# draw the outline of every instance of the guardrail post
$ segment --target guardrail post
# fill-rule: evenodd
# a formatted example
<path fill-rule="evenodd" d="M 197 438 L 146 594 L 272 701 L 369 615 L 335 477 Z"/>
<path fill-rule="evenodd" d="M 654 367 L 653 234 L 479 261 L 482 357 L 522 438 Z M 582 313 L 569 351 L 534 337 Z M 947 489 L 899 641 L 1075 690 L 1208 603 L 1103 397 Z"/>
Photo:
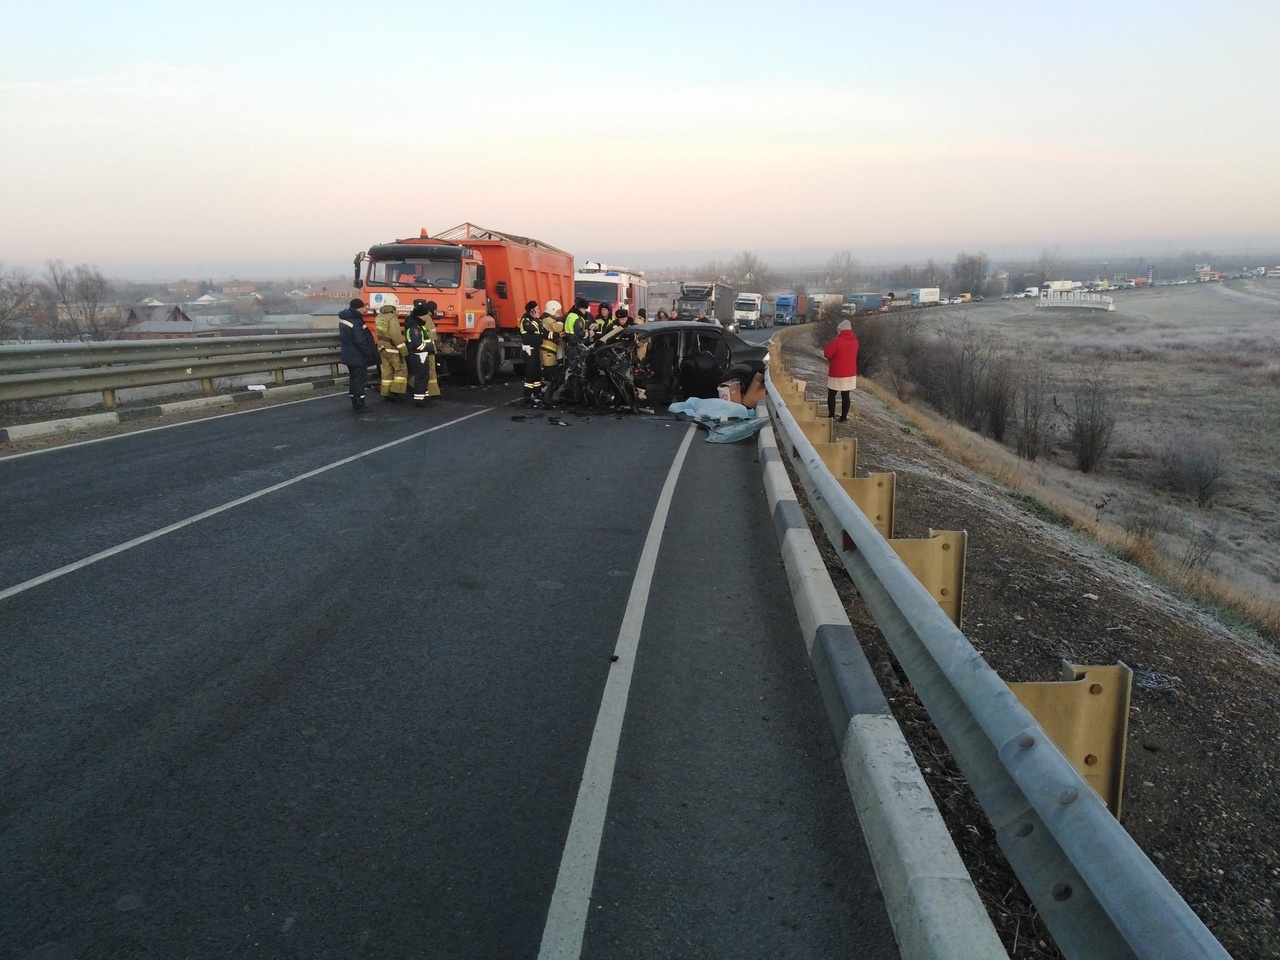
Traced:
<path fill-rule="evenodd" d="M 1080 666 L 1063 660 L 1060 680 L 1055 682 L 1016 682 L 1006 684 L 1032 715 L 1063 754 L 1100 797 L 1116 819 L 1120 818 L 1132 677 L 1132 670 L 1122 662 L 1115 666 Z"/>
<path fill-rule="evenodd" d="M 896 474 L 892 472 L 886 473 L 874 473 L 865 478 L 838 478 L 843 489 L 853 502 L 871 522 L 881 536 L 887 541 L 893 539 L 896 484 Z"/>
<path fill-rule="evenodd" d="M 102 400 L 104 408 L 110 410 L 115 408 L 117 403 L 116 394 L 114 389 L 104 389 L 102 392 Z"/>
<path fill-rule="evenodd" d="M 942 609 L 957 627 L 961 626 L 962 615 L 967 531 L 936 531 L 929 529 L 929 539 L 889 539 L 889 544 L 907 568 L 934 598 Z"/>
<path fill-rule="evenodd" d="M 285 385 L 285 376 L 283 368 L 278 368 L 274 370 L 275 382 L 277 386 L 281 386 Z"/>
<path fill-rule="evenodd" d="M 330 365 L 330 373 L 332 377 L 336 379 L 340 375 L 339 366 L 336 362 Z"/>
<path fill-rule="evenodd" d="M 213 383 L 211 378 L 203 378 L 201 381 L 201 392 L 203 396 L 212 396 L 214 392 Z"/>
<path fill-rule="evenodd" d="M 837 479 L 850 479 L 855 477 L 857 462 L 857 438 L 846 438 L 830 443 L 815 443 L 814 446 L 827 468 Z"/>

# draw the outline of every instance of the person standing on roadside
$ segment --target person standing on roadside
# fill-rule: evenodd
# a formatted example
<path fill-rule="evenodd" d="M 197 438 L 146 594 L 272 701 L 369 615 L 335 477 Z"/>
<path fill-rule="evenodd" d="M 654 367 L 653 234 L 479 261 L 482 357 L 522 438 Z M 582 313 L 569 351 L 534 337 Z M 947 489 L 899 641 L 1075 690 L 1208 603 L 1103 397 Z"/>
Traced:
<path fill-rule="evenodd" d="M 519 334 L 521 342 L 521 349 L 524 356 L 523 397 L 522 403 L 526 406 L 540 406 L 543 398 L 542 347 L 545 332 L 536 301 L 532 300 L 526 303 L 525 309 L 519 321 Z"/>
<path fill-rule="evenodd" d="M 368 409 L 365 400 L 369 366 L 378 364 L 378 353 L 376 345 L 363 319 L 362 310 L 364 303 L 360 298 L 350 300 L 348 307 L 339 313 L 340 353 L 341 362 L 347 366 L 349 375 L 349 391 L 353 412 L 357 414 L 367 413 Z"/>
<path fill-rule="evenodd" d="M 408 351 L 395 303 L 384 303 L 379 310 L 376 320 L 381 380 L 380 392 L 385 401 L 397 401 L 407 393 L 407 359 Z"/>
<path fill-rule="evenodd" d="M 851 398 L 851 391 L 856 389 L 857 359 L 859 344 L 848 319 L 838 322 L 836 336 L 824 347 L 824 356 L 829 362 L 827 400 L 829 417 L 835 419 L 835 399 L 838 391 L 841 397 L 841 422 L 847 421 Z"/>
<path fill-rule="evenodd" d="M 414 301 L 414 306 L 406 322 L 405 333 L 410 378 L 415 406 L 424 407 L 430 391 L 430 360 L 436 349 L 434 317 L 436 306 L 434 301 L 419 300 Z"/>

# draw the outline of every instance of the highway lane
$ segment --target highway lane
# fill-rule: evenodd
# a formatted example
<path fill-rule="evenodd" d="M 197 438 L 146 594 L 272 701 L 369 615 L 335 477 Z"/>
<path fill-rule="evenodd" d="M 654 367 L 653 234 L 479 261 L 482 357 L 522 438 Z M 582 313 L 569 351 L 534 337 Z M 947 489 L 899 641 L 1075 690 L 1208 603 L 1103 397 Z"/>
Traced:
<path fill-rule="evenodd" d="M 640 551 L 663 479 L 687 427 L 659 419 L 566 416 L 567 428 L 497 409 L 312 477 L 0 602 L 0 741 L 4 759 L 0 823 L 0 926 L 13 956 L 60 948 L 80 956 L 534 956 L 541 937 L 589 741 Z M 788 603 L 751 447 L 694 444 L 676 492 L 636 667 L 637 708 L 629 711 L 598 881 L 617 907 L 589 919 L 584 956 L 624 956 L 615 946 L 689 942 L 745 956 L 744 929 L 783 937 L 791 956 L 834 956 L 886 929 Z M 4 508 L 6 584 L 31 573 L 8 531 L 42 537 L 29 513 L 60 505 L 51 558 L 139 533 L 290 477 L 480 408 L 474 394 L 427 411 L 397 408 L 357 421 L 336 398 L 0 463 L 0 479 L 20 463 L 38 510 L 12 499 Z M 628 825 L 652 808 L 671 826 L 637 847 Z M 111 475 L 110 491 L 56 477 Z M 145 491 L 166 491 L 165 505 L 149 504 Z M 511 388 L 475 393 L 505 400 Z"/>

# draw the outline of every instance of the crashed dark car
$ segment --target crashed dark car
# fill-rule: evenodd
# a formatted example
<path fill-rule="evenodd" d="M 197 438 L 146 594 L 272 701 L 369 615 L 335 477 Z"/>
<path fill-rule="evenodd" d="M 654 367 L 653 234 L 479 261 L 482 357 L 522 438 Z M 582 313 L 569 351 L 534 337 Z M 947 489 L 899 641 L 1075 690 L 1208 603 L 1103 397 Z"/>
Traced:
<path fill-rule="evenodd" d="M 632 326 L 610 339 L 594 345 L 589 351 L 590 400 L 598 406 L 655 407 L 690 398 L 711 398 L 717 396 L 718 385 L 730 379 L 739 379 L 745 389 L 756 373 L 765 373 L 769 347 L 751 344 L 716 325 L 693 321 L 668 321 Z"/>

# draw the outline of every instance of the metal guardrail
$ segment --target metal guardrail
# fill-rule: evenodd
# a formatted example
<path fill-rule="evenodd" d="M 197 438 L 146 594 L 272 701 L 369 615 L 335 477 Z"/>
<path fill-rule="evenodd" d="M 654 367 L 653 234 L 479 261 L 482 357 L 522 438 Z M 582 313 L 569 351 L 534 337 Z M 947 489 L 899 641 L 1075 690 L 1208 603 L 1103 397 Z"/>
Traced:
<path fill-rule="evenodd" d="M 766 385 L 781 437 L 826 534 L 972 788 L 996 832 L 998 842 L 1064 955 L 1073 960 L 1230 958 L 1227 953 L 1008 688 L 847 495 L 784 404 L 771 376 Z"/>
<path fill-rule="evenodd" d="M 102 391 L 105 407 L 115 407 L 115 390 L 200 380 L 205 395 L 212 393 L 212 378 L 274 372 L 276 384 L 284 384 L 284 370 L 314 366 L 330 366 L 336 376 L 340 345 L 336 333 L 312 333 L 269 336 L 15 345 L 0 347 L 0 402 L 47 398 Z"/>

